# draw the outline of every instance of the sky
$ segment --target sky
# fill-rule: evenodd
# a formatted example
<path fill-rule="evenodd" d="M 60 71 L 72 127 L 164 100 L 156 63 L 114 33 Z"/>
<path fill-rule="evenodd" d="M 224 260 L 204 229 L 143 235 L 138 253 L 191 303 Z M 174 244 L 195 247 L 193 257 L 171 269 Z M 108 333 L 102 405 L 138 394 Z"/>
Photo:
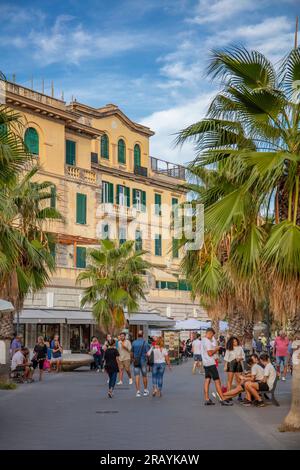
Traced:
<path fill-rule="evenodd" d="M 221 49 L 235 44 L 258 50 L 267 55 L 275 63 L 293 47 L 296 14 L 300 14 L 300 0 L 75 0 L 24 0 L 0 1 L 0 69 L 10 81 L 15 73 L 17 83 L 30 87 L 32 78 L 34 89 L 41 91 L 43 78 L 45 82 L 45 92 L 50 94 L 52 79 L 54 83 L 55 96 L 60 98 L 63 90 L 65 100 L 70 101 L 72 96 L 81 102 L 97 107 L 110 103 L 118 105 L 129 118 L 151 127 L 155 133 L 150 142 L 150 155 L 179 163 L 188 163 L 195 156 L 193 146 L 186 144 L 180 149 L 173 146 L 175 133 L 204 117 L 209 103 L 220 87 L 219 83 L 212 83 L 205 73 L 212 49 Z"/>

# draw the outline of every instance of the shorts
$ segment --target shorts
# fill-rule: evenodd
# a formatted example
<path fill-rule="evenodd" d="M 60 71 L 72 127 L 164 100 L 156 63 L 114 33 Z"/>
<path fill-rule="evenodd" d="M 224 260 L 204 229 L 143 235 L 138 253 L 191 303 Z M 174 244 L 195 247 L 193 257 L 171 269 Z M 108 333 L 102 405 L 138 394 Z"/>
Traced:
<path fill-rule="evenodd" d="M 34 370 L 35 370 L 38 366 L 40 370 L 43 370 L 45 359 L 40 359 L 42 360 L 33 360 L 32 362 L 32 366 Z"/>
<path fill-rule="evenodd" d="M 231 360 L 227 365 L 227 372 L 236 373 L 242 373 L 243 371 L 243 367 L 241 362 L 235 360 Z"/>
<path fill-rule="evenodd" d="M 138 375 L 142 374 L 142 377 L 147 377 L 147 362 L 143 363 L 140 366 L 136 367 L 135 365 L 134 370 L 134 376 L 140 376 Z"/>
<path fill-rule="evenodd" d="M 18 372 L 25 371 L 25 365 L 17 365 L 16 368 L 11 372 Z"/>
<path fill-rule="evenodd" d="M 124 370 L 125 369 L 126 371 L 130 371 L 130 366 L 131 362 L 129 358 L 128 360 L 120 361 L 120 370 Z"/>
<path fill-rule="evenodd" d="M 63 361 L 62 360 L 62 356 L 58 356 L 60 357 L 52 357 L 51 362 Z"/>
<path fill-rule="evenodd" d="M 195 362 L 202 362 L 202 358 L 201 354 L 194 354 L 194 355 L 193 357 Z"/>
<path fill-rule="evenodd" d="M 267 392 L 269 391 L 269 387 L 267 383 L 261 382 L 259 383 L 258 384 L 259 388 L 258 390 L 263 392 Z"/>
<path fill-rule="evenodd" d="M 219 380 L 219 375 L 218 370 L 215 364 L 210 366 L 204 366 L 205 375 L 205 379 L 210 379 L 215 380 L 213 381 Z"/>
<path fill-rule="evenodd" d="M 276 362 L 277 366 L 280 366 L 281 364 L 282 363 L 284 367 L 287 366 L 288 362 L 288 357 L 286 356 L 276 356 Z"/>

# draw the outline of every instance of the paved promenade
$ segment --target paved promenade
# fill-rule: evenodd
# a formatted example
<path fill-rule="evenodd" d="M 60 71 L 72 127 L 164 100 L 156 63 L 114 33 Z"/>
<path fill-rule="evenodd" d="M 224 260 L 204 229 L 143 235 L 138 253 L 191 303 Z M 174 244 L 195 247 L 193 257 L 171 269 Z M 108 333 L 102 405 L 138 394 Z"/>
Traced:
<path fill-rule="evenodd" d="M 107 388 L 105 375 L 84 369 L 69 373 L 57 374 L 45 374 L 44 382 L 18 386 L 16 391 L 0 391 L 0 449 L 149 449 L 300 449 L 300 434 L 279 433 L 276 428 L 288 411 L 290 395 L 290 379 L 285 383 L 280 383 L 278 387 L 278 398 L 281 404 L 279 408 L 269 405 L 263 409 L 246 408 L 236 402 L 233 407 L 204 407 L 202 394 L 203 376 L 191 374 L 192 360 L 182 365 L 173 367 L 172 372 L 167 371 L 165 375 L 165 384 L 162 398 L 135 398 L 135 388 L 126 384 L 116 389 L 115 396 L 112 400 L 106 397 Z"/>

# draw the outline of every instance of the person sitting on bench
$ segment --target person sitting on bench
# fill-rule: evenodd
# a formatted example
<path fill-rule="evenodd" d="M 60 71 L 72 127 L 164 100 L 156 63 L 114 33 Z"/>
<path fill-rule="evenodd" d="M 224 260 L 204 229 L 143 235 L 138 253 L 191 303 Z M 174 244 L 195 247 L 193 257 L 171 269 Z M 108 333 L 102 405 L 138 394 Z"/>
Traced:
<path fill-rule="evenodd" d="M 259 364 L 259 358 L 257 354 L 251 354 L 248 364 L 251 366 L 251 371 L 244 373 L 239 376 L 240 383 L 233 389 L 223 394 L 226 399 L 233 398 L 241 393 L 246 390 L 245 386 L 247 382 L 252 382 L 250 383 L 257 382 L 263 380 L 264 374 L 264 370 Z M 247 394 L 245 401 L 244 399 L 244 404 L 251 404 L 251 395 Z"/>
<path fill-rule="evenodd" d="M 32 373 L 31 364 L 29 360 L 28 362 L 29 352 L 28 348 L 23 347 L 22 349 L 15 352 L 12 358 L 11 369 L 13 373 L 19 373 L 22 377 L 22 379 L 24 379 L 29 382 L 32 382 Z"/>
<path fill-rule="evenodd" d="M 276 371 L 270 361 L 269 355 L 265 353 L 260 355 L 260 360 L 264 368 L 264 376 L 262 380 L 258 382 L 249 382 L 245 383 L 245 389 L 247 394 L 254 398 L 254 405 L 260 407 L 266 406 L 265 405 L 259 393 L 260 392 L 267 392 L 272 390 L 274 383 L 276 379 Z"/>

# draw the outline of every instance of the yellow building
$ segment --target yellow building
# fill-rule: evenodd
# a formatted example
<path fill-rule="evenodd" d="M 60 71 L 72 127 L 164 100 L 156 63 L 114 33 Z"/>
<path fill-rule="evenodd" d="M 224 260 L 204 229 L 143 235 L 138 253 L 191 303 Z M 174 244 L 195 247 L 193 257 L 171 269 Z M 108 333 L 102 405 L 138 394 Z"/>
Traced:
<path fill-rule="evenodd" d="M 147 313 L 157 313 L 166 318 L 183 319 L 190 317 L 206 320 L 206 315 L 197 303 L 192 302 L 186 283 L 179 274 L 180 259 L 182 255 L 173 240 L 173 235 L 169 217 L 164 215 L 186 199 L 186 191 L 180 186 L 185 180 L 185 167 L 151 157 L 149 150 L 149 139 L 155 133 L 148 128 L 132 121 L 116 106 L 112 103 L 100 108 L 94 108 L 74 101 L 67 105 L 64 101 L 56 99 L 13 83 L 6 82 L 6 101 L 8 106 L 21 112 L 24 120 L 24 139 L 31 153 L 35 155 L 40 164 L 39 178 L 52 182 L 55 186 L 51 202 L 63 215 L 64 221 L 49 222 L 48 230 L 56 235 L 55 253 L 57 269 L 48 286 L 33 297 L 27 299 L 21 318 L 28 344 L 40 333 L 50 335 L 57 331 L 61 336 L 66 349 L 76 350 L 84 349 L 95 327 L 89 309 L 80 310 L 80 303 L 83 287 L 75 284 L 78 273 L 85 267 L 88 247 L 95 245 L 98 239 L 107 236 L 121 239 L 135 239 L 137 246 L 147 250 L 147 258 L 154 266 L 147 278 L 146 302 L 142 300 L 139 311 Z"/>

